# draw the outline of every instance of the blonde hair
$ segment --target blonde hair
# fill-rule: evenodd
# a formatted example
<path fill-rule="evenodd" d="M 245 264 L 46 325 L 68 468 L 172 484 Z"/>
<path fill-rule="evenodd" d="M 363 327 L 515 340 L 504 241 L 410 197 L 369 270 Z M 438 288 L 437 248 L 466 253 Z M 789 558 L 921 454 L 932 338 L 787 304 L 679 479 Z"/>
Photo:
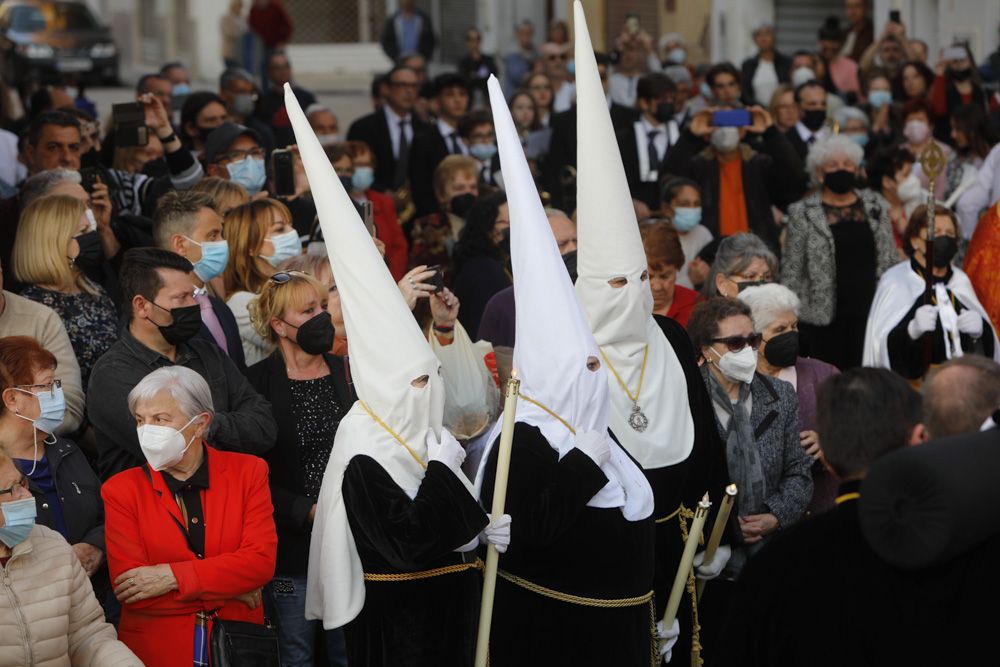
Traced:
<path fill-rule="evenodd" d="M 277 213 L 288 225 L 292 223 L 291 213 L 282 202 L 272 199 L 253 200 L 226 213 L 224 225 L 226 239 L 229 246 L 229 259 L 223 274 L 226 293 L 231 294 L 241 291 L 259 292 L 273 272 L 265 272 L 257 261 L 260 251 L 272 224 L 273 214 Z"/>
<path fill-rule="evenodd" d="M 439 202 L 445 198 L 447 184 L 460 172 L 471 174 L 474 179 L 478 179 L 479 163 L 476 159 L 463 155 L 449 155 L 442 160 L 435 169 L 433 175 L 434 192 Z"/>
<path fill-rule="evenodd" d="M 296 271 L 287 271 L 290 280 L 281 284 L 269 279 L 261 290 L 259 295 L 248 303 L 248 309 L 252 325 L 261 338 L 271 343 L 277 343 L 279 338 L 270 323 L 273 317 L 281 319 L 285 311 L 304 305 L 313 295 L 322 303 L 329 290 L 314 277 L 307 273 Z"/>
<path fill-rule="evenodd" d="M 250 197 L 244 188 L 236 182 L 216 177 L 207 177 L 198 182 L 191 190 L 209 195 L 213 199 L 215 211 L 220 215 L 225 216 L 229 211 L 250 201 Z"/>
<path fill-rule="evenodd" d="M 296 271 L 310 274 L 318 280 L 324 272 L 328 272 L 332 278 L 333 277 L 331 265 L 327 256 L 318 254 L 301 254 L 290 258 L 281 263 L 279 270 L 290 271 Z"/>
<path fill-rule="evenodd" d="M 80 200 L 64 195 L 53 195 L 37 199 L 27 206 L 21 214 L 12 253 L 12 268 L 16 278 L 25 283 L 39 285 L 51 285 L 62 291 L 73 285 L 90 294 L 97 294 L 98 290 L 67 257 L 69 243 L 78 233 L 80 220 L 87 208 Z"/>

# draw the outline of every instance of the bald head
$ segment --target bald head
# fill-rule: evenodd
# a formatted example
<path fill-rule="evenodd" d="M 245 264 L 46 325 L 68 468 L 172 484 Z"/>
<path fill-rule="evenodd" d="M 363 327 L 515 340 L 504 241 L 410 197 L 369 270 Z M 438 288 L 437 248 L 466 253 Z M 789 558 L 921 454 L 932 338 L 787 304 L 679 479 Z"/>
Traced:
<path fill-rule="evenodd" d="M 560 254 L 565 255 L 577 249 L 577 235 L 576 224 L 563 212 L 553 209 L 549 209 L 546 211 L 549 224 L 555 237 Z"/>
<path fill-rule="evenodd" d="M 924 422 L 931 437 L 937 438 L 966 433 L 977 432 L 988 417 L 1000 407 L 1000 364 L 980 355 L 967 355 L 949 361 L 934 371 L 923 385 L 924 403 Z"/>

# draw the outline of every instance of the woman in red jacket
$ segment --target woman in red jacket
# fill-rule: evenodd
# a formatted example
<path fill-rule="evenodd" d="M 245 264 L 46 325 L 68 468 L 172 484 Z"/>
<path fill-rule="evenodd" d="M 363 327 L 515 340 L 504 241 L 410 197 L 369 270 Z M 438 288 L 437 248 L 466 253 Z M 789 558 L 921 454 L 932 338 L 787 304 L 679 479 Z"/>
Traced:
<path fill-rule="evenodd" d="M 640 222 L 640 231 L 648 263 L 649 281 L 653 299 L 653 314 L 674 318 L 682 327 L 687 328 L 688 320 L 694 308 L 701 300 L 700 295 L 693 290 L 676 284 L 677 274 L 686 261 L 677 230 L 669 220 L 655 219 Z"/>
<path fill-rule="evenodd" d="M 277 541 L 265 461 L 252 456 L 212 449 L 203 442 L 214 414 L 209 385 L 196 371 L 180 366 L 167 366 L 150 373 L 129 393 L 128 406 L 136 420 L 140 443 L 148 465 L 116 474 L 103 487 L 108 562 L 116 596 L 123 605 L 118 637 L 149 667 L 208 666 L 208 640 L 214 618 L 264 624 L 260 588 L 271 579 L 275 566 Z"/>

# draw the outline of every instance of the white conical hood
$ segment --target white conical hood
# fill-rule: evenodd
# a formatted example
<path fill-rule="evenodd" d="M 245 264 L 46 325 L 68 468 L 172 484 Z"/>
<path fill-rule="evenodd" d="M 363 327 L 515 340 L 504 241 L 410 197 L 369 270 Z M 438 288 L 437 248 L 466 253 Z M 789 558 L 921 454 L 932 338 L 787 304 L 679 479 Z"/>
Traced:
<path fill-rule="evenodd" d="M 588 360 L 599 360 L 598 349 L 582 311 L 549 225 L 512 119 L 498 81 L 492 75 L 488 83 L 501 165 L 508 201 L 514 291 L 517 308 L 515 327 L 514 368 L 522 382 L 521 391 L 528 398 L 544 406 L 579 433 L 587 431 L 607 432 L 607 381 L 604 368 L 588 369 Z M 651 512 L 651 491 L 646 508 L 642 489 L 645 479 L 623 452 L 612 443 L 612 461 L 602 467 L 610 481 L 589 503 L 596 507 L 622 507 L 627 518 L 642 518 Z M 525 400 L 518 403 L 517 421 L 537 426 L 552 446 L 563 455 L 574 447 L 575 437 L 569 428 L 533 402 Z"/>
<path fill-rule="evenodd" d="M 290 87 L 285 84 L 285 103 L 309 182 L 340 295 L 350 351 L 351 376 L 360 399 L 341 421 L 323 480 L 311 539 L 305 616 L 322 620 L 325 628 L 340 627 L 355 618 L 364 605 L 365 591 L 362 569 L 342 496 L 342 483 L 345 470 L 355 454 L 372 457 L 411 498 L 415 496 L 423 479 L 427 432 L 440 433 L 444 399 L 443 383 L 438 373 L 439 364 L 416 323 L 348 195 L 332 167 Z M 429 380 L 424 388 L 412 387 L 411 381 L 425 375 Z"/>
<path fill-rule="evenodd" d="M 644 278 L 647 262 L 618 145 L 601 81 L 582 5 L 579 0 L 574 1 L 578 160 L 577 165 L 578 277 L 576 289 L 598 345 L 612 368 L 608 368 L 610 387 L 610 425 L 618 440 L 645 468 L 658 468 L 685 460 L 694 445 L 694 430 L 684 372 L 671 346 L 652 317 L 653 301 L 648 279 Z M 635 405 L 639 405 L 649 424 L 641 433 L 628 424 Z M 615 372 L 634 397 L 641 383 L 638 402 L 634 404 L 622 388 Z M 622 287 L 611 287 L 609 280 L 624 277 L 628 282 Z"/>

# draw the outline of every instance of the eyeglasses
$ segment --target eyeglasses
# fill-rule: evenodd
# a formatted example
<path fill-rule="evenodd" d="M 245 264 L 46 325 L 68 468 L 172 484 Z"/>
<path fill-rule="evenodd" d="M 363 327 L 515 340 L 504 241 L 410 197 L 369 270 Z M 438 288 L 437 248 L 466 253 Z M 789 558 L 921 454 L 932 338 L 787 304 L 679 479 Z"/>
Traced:
<path fill-rule="evenodd" d="M 6 494 L 10 494 L 12 498 L 13 497 L 15 489 L 19 487 L 22 489 L 28 489 L 29 483 L 27 478 L 22 475 L 19 481 L 13 485 L 8 488 L 4 489 L 0 489 L 0 497 Z"/>
<path fill-rule="evenodd" d="M 724 343 L 730 352 L 737 352 L 749 345 L 752 349 L 757 350 L 761 344 L 763 336 L 759 333 L 753 333 L 747 336 L 734 336 L 710 339 L 710 343 Z"/>
<path fill-rule="evenodd" d="M 55 379 L 51 384 L 46 384 L 16 385 L 16 388 L 26 390 L 33 394 L 42 393 L 48 391 L 53 398 L 57 389 L 61 389 L 61 379 Z"/>
<path fill-rule="evenodd" d="M 259 147 L 248 150 L 234 150 L 224 153 L 221 157 L 222 160 L 227 160 L 231 162 L 237 162 L 249 157 L 262 160 L 264 157 L 264 150 Z"/>
<path fill-rule="evenodd" d="M 390 81 L 388 85 L 399 88 L 405 88 L 414 90 L 418 90 L 422 84 L 418 83 L 402 82 L 395 81 Z"/>

